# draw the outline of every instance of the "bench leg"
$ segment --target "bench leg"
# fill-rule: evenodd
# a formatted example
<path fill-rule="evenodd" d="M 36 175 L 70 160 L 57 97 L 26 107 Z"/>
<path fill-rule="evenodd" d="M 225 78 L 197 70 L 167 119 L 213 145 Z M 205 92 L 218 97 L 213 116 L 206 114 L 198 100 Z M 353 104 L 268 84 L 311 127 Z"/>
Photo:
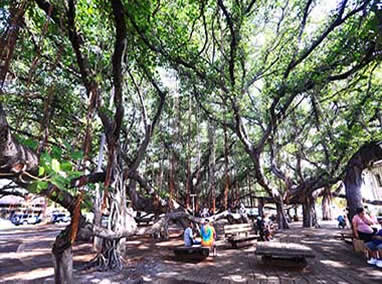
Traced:
<path fill-rule="evenodd" d="M 264 264 L 264 262 L 262 256 L 256 255 L 256 262 L 259 264 Z"/>

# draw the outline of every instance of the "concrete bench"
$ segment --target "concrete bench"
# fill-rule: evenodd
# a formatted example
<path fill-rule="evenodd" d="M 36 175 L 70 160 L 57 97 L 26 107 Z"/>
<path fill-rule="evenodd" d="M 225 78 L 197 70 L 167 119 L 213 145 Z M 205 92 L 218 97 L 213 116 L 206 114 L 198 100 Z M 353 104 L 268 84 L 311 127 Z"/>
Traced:
<path fill-rule="evenodd" d="M 180 246 L 173 249 L 174 254 L 177 260 L 202 260 L 208 257 L 209 255 L 210 249 L 207 247 L 202 247 L 199 245 L 195 245 L 191 247 Z"/>
<path fill-rule="evenodd" d="M 253 244 L 250 242 L 259 238 L 259 235 L 255 234 L 255 233 L 253 229 L 253 224 L 249 223 L 244 223 L 246 224 L 225 225 L 224 228 L 224 234 L 226 241 L 230 243 L 233 248 L 238 248 L 239 243 L 242 246 L 249 245 Z"/>
<path fill-rule="evenodd" d="M 256 248 L 256 256 L 259 262 L 265 264 L 269 264 L 278 266 L 295 267 L 305 267 L 307 264 L 306 258 L 314 258 L 315 255 L 311 248 L 306 246 L 294 243 L 286 243 L 274 242 L 258 242 Z"/>

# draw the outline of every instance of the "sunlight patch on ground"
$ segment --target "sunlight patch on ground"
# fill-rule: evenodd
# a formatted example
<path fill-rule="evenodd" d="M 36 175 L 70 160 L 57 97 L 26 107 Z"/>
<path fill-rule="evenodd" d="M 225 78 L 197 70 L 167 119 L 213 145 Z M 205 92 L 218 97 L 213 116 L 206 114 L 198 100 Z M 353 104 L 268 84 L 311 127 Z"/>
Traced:
<path fill-rule="evenodd" d="M 174 276 L 176 276 L 180 274 L 177 272 L 169 272 L 165 271 L 167 272 L 160 272 L 156 275 L 161 276 L 163 276 L 167 278 Z"/>
<path fill-rule="evenodd" d="M 94 251 L 93 249 L 93 245 L 89 243 L 82 243 L 84 244 L 79 244 L 74 247 L 72 247 L 73 252 L 77 253 L 78 252 L 83 250 L 90 251 L 90 252 Z"/>
<path fill-rule="evenodd" d="M 320 262 L 326 265 L 327 265 L 337 268 L 346 268 L 347 266 L 340 262 L 331 260 L 320 260 Z"/>
<path fill-rule="evenodd" d="M 26 258 L 28 258 L 43 255 L 50 253 L 50 249 L 44 249 L 46 250 L 42 250 L 36 251 L 37 250 L 26 252 L 13 252 L 5 254 L 0 254 L 0 260 L 7 259 L 16 259 L 22 261 L 20 262 L 24 261 L 21 259 Z"/>
<path fill-rule="evenodd" d="M 126 245 L 139 245 L 143 242 L 141 241 L 128 241 L 127 240 Z"/>
<path fill-rule="evenodd" d="M 73 258 L 74 261 L 83 262 L 87 262 L 92 260 L 97 254 L 95 253 L 92 255 L 87 254 L 83 255 L 74 255 Z"/>
<path fill-rule="evenodd" d="M 39 278 L 52 276 L 54 273 L 54 268 L 52 267 L 50 268 L 40 268 L 32 270 L 27 272 L 23 272 L 23 273 L 20 277 L 20 273 L 11 273 L 13 274 L 3 276 L 2 280 L 8 281 L 15 280 L 30 280 L 39 279 Z"/>
<path fill-rule="evenodd" d="M 247 282 L 247 278 L 242 276 L 243 275 L 229 275 L 231 276 L 223 277 L 223 279 L 225 279 L 229 280 L 239 283 L 245 283 Z"/>
<path fill-rule="evenodd" d="M 304 244 L 317 244 L 318 243 L 317 240 L 302 240 L 301 243 Z"/>
<path fill-rule="evenodd" d="M 258 280 L 266 280 L 267 278 L 268 277 L 264 274 L 260 273 L 253 273 L 255 279 Z"/>

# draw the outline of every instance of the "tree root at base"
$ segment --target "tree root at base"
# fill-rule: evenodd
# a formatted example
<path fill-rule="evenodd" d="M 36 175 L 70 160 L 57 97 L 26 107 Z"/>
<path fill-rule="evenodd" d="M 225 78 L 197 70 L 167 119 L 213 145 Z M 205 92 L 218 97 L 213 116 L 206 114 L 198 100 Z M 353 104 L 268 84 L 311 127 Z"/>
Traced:
<path fill-rule="evenodd" d="M 97 254 L 97 256 L 88 263 L 79 269 L 82 270 L 87 270 L 93 268 L 94 268 L 98 271 L 121 271 L 123 268 L 123 263 L 120 255 L 117 251 L 115 247 L 108 247 L 110 248 L 106 249 L 101 253 Z"/>

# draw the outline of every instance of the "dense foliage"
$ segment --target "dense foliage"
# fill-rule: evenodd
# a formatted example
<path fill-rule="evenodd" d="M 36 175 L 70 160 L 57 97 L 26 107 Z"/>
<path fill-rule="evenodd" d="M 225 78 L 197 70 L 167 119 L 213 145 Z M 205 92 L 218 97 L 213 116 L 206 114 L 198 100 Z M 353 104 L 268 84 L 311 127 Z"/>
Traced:
<path fill-rule="evenodd" d="M 205 203 L 211 202 L 211 176 L 215 177 L 218 202 L 222 207 L 227 173 L 231 176 L 229 184 L 231 203 L 250 190 L 273 196 L 287 193 L 296 196 L 335 183 L 342 178 L 344 169 L 350 157 L 365 141 L 382 140 L 381 123 L 381 49 L 382 35 L 375 1 L 340 1 L 331 7 L 328 1 L 293 0 L 287 1 L 207 1 L 184 0 L 162 1 L 127 1 L 122 1 L 125 21 L 126 36 L 122 59 L 122 105 L 124 109 L 119 144 L 123 152 L 123 163 L 126 170 L 137 165 L 140 176 L 162 197 L 171 196 L 183 204 L 189 203 L 189 193 L 197 193 Z M 8 121 L 19 142 L 41 152 L 40 180 L 33 190 L 37 193 L 51 181 L 60 188 L 68 189 L 72 178 L 96 171 L 101 133 L 106 132 L 105 116 L 112 120 L 119 106 L 114 96 L 115 90 L 113 59 L 118 25 L 114 21 L 111 4 L 106 1 L 4 1 L 0 9 L 1 55 L 5 63 L 7 47 L 14 49 L 0 98 L 8 116 Z M 10 35 L 15 25 L 13 20 L 22 11 L 16 43 L 11 47 Z M 166 95 L 163 110 L 158 111 L 162 95 Z M 211 126 L 217 141 L 211 144 Z M 144 153 L 140 153 L 141 145 L 147 142 Z M 101 166 L 106 172 L 107 158 Z"/>

